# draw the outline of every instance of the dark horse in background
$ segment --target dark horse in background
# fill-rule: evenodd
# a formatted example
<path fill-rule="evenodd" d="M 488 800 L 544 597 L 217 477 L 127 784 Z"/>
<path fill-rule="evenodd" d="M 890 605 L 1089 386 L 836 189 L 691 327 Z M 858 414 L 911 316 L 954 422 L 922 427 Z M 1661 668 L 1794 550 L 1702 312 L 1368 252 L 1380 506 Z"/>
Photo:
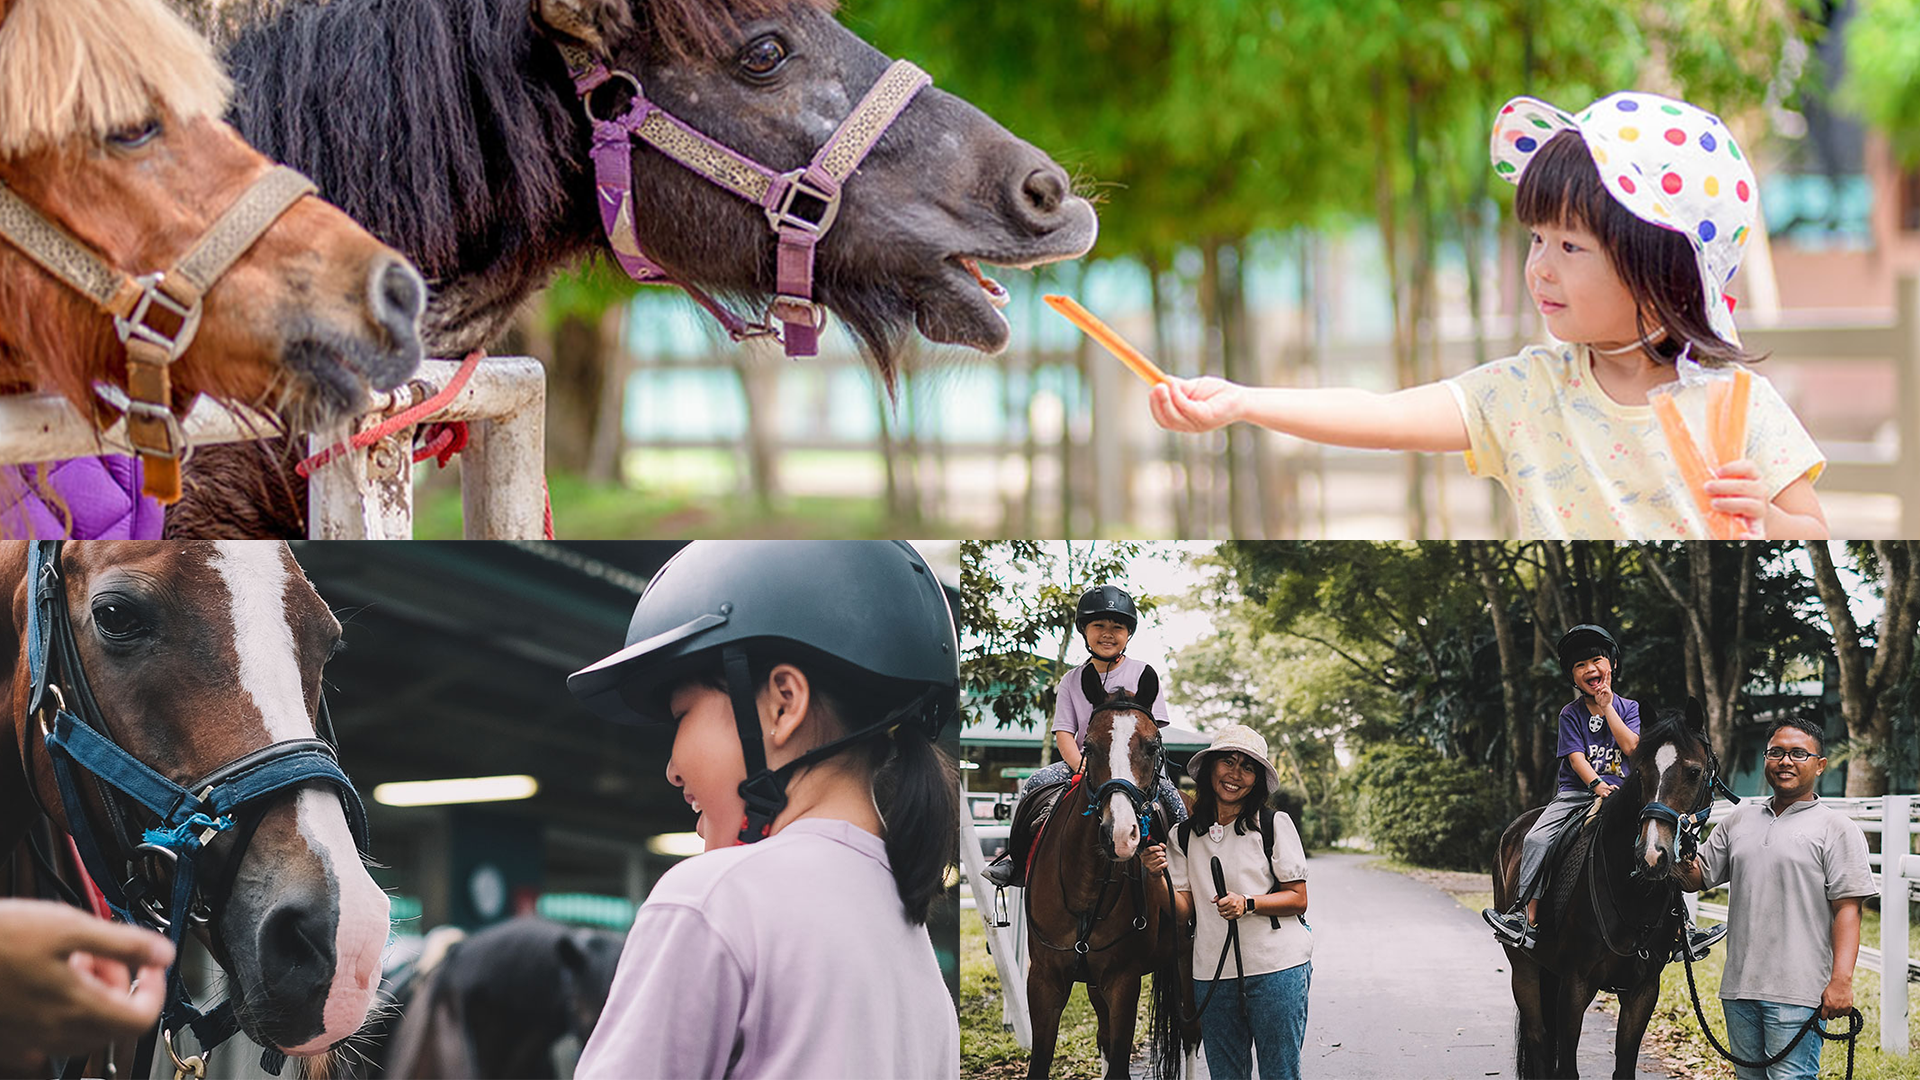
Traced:
<path fill-rule="evenodd" d="M 1141 820 L 1153 807 L 1164 750 L 1150 709 L 1159 689 L 1157 675 L 1149 667 L 1135 692 L 1106 693 L 1092 667 L 1083 668 L 1082 691 L 1095 706 L 1084 743 L 1081 773 L 1062 795 L 1033 846 L 1028 870 L 1025 906 L 1031 944 L 1027 985 L 1033 1038 L 1028 1077 L 1046 1077 L 1053 1063 L 1061 1014 L 1076 983 L 1086 982 L 1108 1077 L 1129 1076 L 1142 977 L 1153 976 L 1149 1040 L 1156 1075 L 1167 1080 L 1177 1075 L 1184 1053 L 1198 1043 L 1198 1025 L 1180 1023 L 1181 1006 L 1192 1004 L 1183 928 L 1178 927 L 1163 878 L 1146 873 L 1139 858 L 1142 847 L 1165 839 L 1166 822 L 1158 822 L 1151 836 Z"/>
<path fill-rule="evenodd" d="M 223 42 L 236 90 L 231 121 L 261 151 L 307 172 L 327 198 L 416 262 L 434 289 L 422 327 L 428 355 L 459 356 L 492 342 L 555 271 L 608 248 L 599 215 L 586 121 L 555 42 L 582 45 L 640 80 L 649 98 L 722 145 L 780 171 L 803 166 L 886 69 L 890 60 L 834 20 L 831 0 L 534 0 L 488 0 L 173 0 Z M 1096 238 L 1096 215 L 1059 166 L 963 100 L 931 87 L 917 94 L 847 185 L 837 222 L 818 247 L 815 297 L 845 322 L 889 382 L 910 335 L 994 353 L 1005 347 L 1010 333 L 978 264 L 1024 267 L 1081 256 Z M 632 154 L 636 239 L 674 277 L 722 297 L 765 303 L 776 290 L 775 244 L 765 213 L 647 146 Z M 167 519 L 172 535 L 302 535 L 304 491 L 283 445 L 204 449 L 196 460 L 202 478 Z M 554 386 L 554 396 L 597 394 L 596 387 Z"/>
<path fill-rule="evenodd" d="M 69 681 L 63 700 L 96 702 L 106 737 L 154 771 L 185 785 L 227 766 L 324 733 L 321 672 L 341 640 L 341 627 L 284 545 L 244 542 L 176 544 L 95 542 L 66 545 L 54 561 L 74 642 L 91 690 Z M 323 784 L 306 783 L 235 811 L 239 823 L 206 843 L 191 929 L 222 968 L 242 1033 L 263 1046 L 319 1060 L 360 1028 L 374 1002 L 388 931 L 388 899 L 363 866 L 341 797 Z M 61 894 L 62 858 L 72 828 L 38 720 L 27 715 L 30 682 L 24 637 L 29 598 L 27 544 L 0 545 L 0 581 L 8 612 L 0 624 L 0 853 L 0 893 L 33 883 Z M 144 878 L 157 864 L 136 849 L 152 816 L 99 780 L 79 772 L 76 797 L 111 873 Z M 60 847 L 33 851 L 25 840 L 31 828 L 45 838 L 48 821 Z M 218 1075 L 239 1058 L 231 1044 L 214 1055 Z M 312 1060 L 308 1072 L 325 1076 L 331 1062 Z M 79 887 L 69 885 L 66 899 L 80 901 Z"/>
<path fill-rule="evenodd" d="M 1659 982 L 1684 916 L 1674 864 L 1691 851 L 1698 829 L 1689 816 L 1710 805 L 1716 766 L 1698 703 L 1690 700 L 1687 710 L 1659 709 L 1653 724 L 1643 725 L 1625 782 L 1604 801 L 1596 817 L 1584 823 L 1559 860 L 1548 865 L 1553 878 L 1542 901 L 1540 941 L 1533 950 L 1505 947 L 1512 964 L 1512 990 L 1519 1013 L 1516 1034 L 1516 1074 L 1523 1078 L 1575 1076 L 1583 1015 L 1600 989 L 1617 993 L 1620 1007 L 1616 1031 L 1614 1077 L 1629 1080 L 1635 1075 L 1638 1050 L 1659 995 Z M 1503 910 L 1513 904 L 1523 839 L 1541 812 L 1535 808 L 1514 821 L 1502 834 L 1493 876 L 1496 907 Z"/>

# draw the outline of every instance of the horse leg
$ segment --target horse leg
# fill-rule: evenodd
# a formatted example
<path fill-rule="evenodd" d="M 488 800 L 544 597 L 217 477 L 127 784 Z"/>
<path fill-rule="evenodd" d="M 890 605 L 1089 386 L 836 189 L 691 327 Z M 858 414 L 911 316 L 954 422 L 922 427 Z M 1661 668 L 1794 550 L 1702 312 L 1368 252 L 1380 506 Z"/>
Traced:
<path fill-rule="evenodd" d="M 1090 972 L 1086 986 L 1089 999 L 1096 1017 L 1096 1042 L 1105 1065 L 1104 1076 L 1114 1075 L 1109 1052 L 1113 1018 L 1110 991 L 1101 976 Z"/>
<path fill-rule="evenodd" d="M 1107 1077 L 1127 1080 L 1131 1074 L 1131 1059 L 1137 1022 L 1141 978 L 1138 974 L 1121 971 L 1110 975 L 1104 988 L 1107 1001 L 1107 1014 L 1102 1025 L 1102 1043 L 1108 1066 Z"/>
<path fill-rule="evenodd" d="M 1620 1010 L 1617 1024 L 1615 1045 L 1616 1059 L 1613 1076 L 1618 1080 L 1631 1080 L 1636 1074 L 1638 1052 L 1652 1014 L 1658 1002 L 1660 983 L 1657 971 L 1654 976 L 1619 996 Z"/>
<path fill-rule="evenodd" d="M 1033 1032 L 1033 1044 L 1029 1059 L 1028 1080 L 1040 1080 L 1049 1074 L 1056 1050 L 1061 1016 L 1073 984 L 1063 979 L 1046 965 L 1036 962 L 1031 965 L 1027 981 L 1029 1016 Z"/>
<path fill-rule="evenodd" d="M 1517 1010 L 1515 1074 L 1520 1080 L 1532 1080 L 1550 1075 L 1554 1070 L 1551 1012 L 1558 992 L 1557 980 L 1543 969 L 1525 958 L 1517 950 L 1507 949 L 1512 968 L 1511 987 Z"/>
<path fill-rule="evenodd" d="M 1575 1080 L 1578 1075 L 1577 1049 L 1581 1037 L 1585 1010 L 1591 1005 L 1598 989 L 1586 979 L 1572 977 L 1561 980 L 1558 1025 L 1555 1053 L 1558 1060 L 1558 1070 L 1556 1075 L 1567 1080 Z"/>

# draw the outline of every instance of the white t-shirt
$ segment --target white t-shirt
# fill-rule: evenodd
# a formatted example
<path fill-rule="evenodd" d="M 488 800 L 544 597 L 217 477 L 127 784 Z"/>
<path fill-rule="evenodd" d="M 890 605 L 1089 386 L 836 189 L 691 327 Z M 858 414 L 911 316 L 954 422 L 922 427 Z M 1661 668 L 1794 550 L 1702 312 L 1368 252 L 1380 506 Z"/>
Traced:
<path fill-rule="evenodd" d="M 1711 534 L 1670 455 L 1651 405 L 1628 406 L 1610 399 L 1592 376 L 1591 357 L 1584 346 L 1529 346 L 1517 356 L 1483 365 L 1443 382 L 1456 398 L 1470 439 L 1466 460 L 1470 474 L 1498 480 L 1514 500 L 1522 538 L 1628 540 L 1711 539 Z M 1799 478 L 1817 479 L 1825 464 L 1824 456 L 1768 379 L 1755 373 L 1749 404 L 1747 454 L 1758 466 L 1770 499 Z M 1706 387 L 1679 390 L 1675 405 L 1698 441 L 1705 438 Z"/>
<path fill-rule="evenodd" d="M 1270 894 L 1276 880 L 1283 884 L 1307 879 L 1306 854 L 1291 819 L 1284 813 L 1274 814 L 1274 842 L 1271 863 L 1265 857 L 1262 838 L 1256 825 L 1237 835 L 1233 825 L 1222 826 L 1220 841 L 1212 840 L 1209 829 L 1195 819 L 1186 853 L 1181 851 L 1177 836 L 1167 845 L 1173 889 L 1192 894 L 1196 916 L 1193 964 L 1195 979 L 1210 980 L 1225 944 L 1228 922 L 1217 910 L 1211 868 L 1211 858 L 1220 857 L 1227 891 L 1249 896 Z M 1283 917 L 1277 930 L 1268 915 L 1249 915 L 1238 920 L 1243 971 L 1248 976 L 1285 970 L 1311 960 L 1312 932 L 1298 917 Z M 1230 950 L 1220 978 L 1232 978 L 1236 970 Z"/>
<path fill-rule="evenodd" d="M 881 839 L 845 821 L 802 818 L 759 843 L 705 853 L 679 863 L 663 875 L 639 911 L 628 937 L 602 1014 L 585 1047 L 575 1076 L 609 1078 L 958 1078 L 958 1016 L 940 972 L 926 928 L 908 923 Z"/>

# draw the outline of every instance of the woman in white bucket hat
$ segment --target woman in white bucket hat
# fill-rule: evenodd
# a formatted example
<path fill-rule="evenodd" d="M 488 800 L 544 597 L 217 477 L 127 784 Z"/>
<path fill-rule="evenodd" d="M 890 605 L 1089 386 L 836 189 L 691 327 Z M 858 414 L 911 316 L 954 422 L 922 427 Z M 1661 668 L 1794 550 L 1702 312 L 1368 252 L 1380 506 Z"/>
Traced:
<path fill-rule="evenodd" d="M 1538 346 L 1450 379 L 1383 395 L 1347 389 L 1246 388 L 1220 379 L 1172 380 L 1149 395 L 1155 421 L 1173 430 L 1204 431 L 1241 419 L 1335 445 L 1465 453 L 1472 474 L 1499 480 L 1515 502 L 1522 532 L 1527 538 L 1652 539 L 1709 538 L 1712 534 L 1666 445 L 1647 395 L 1680 379 L 1682 357 L 1709 370 L 1754 360 L 1739 344 L 1727 289 L 1757 220 L 1757 183 L 1742 150 L 1717 117 L 1685 102 L 1630 90 L 1603 98 L 1576 115 L 1531 98 L 1514 98 L 1497 115 L 1492 138 L 1493 168 L 1517 187 L 1516 216 L 1532 231 L 1525 280 L 1556 344 Z M 1824 539 L 1828 528 L 1813 486 L 1825 459 L 1772 385 L 1753 377 L 1745 456 L 1726 463 L 1704 485 L 1712 511 L 1741 519 L 1747 536 Z M 1694 432 L 1704 432 L 1708 387 L 1690 382 L 1679 387 L 1675 403 Z"/>
<path fill-rule="evenodd" d="M 1307 906 L 1305 852 L 1291 819 L 1266 805 L 1279 783 L 1264 737 L 1248 726 L 1236 725 L 1220 730 L 1207 748 L 1194 754 L 1187 767 L 1199 790 L 1192 816 L 1177 828 L 1170 844 L 1147 848 L 1143 863 L 1149 872 L 1169 871 L 1178 916 L 1195 921 L 1193 968 L 1209 1074 L 1220 1079 L 1251 1076 L 1253 1053 L 1257 1048 L 1261 1076 L 1270 1080 L 1297 1078 L 1307 1016 L 1313 936 L 1303 917 Z M 1195 904 L 1196 893 L 1212 902 Z"/>

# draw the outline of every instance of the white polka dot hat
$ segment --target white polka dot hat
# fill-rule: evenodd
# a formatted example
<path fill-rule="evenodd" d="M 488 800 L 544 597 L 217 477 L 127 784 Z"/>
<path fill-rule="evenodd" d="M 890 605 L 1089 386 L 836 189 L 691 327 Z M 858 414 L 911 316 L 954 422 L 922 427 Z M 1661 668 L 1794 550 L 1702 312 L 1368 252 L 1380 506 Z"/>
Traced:
<path fill-rule="evenodd" d="M 1648 93 L 1627 91 L 1598 100 L 1576 117 L 1531 97 L 1515 97 L 1499 111 L 1490 142 L 1495 173 L 1515 184 L 1541 145 L 1562 129 L 1578 131 L 1588 147 L 1604 185 L 1613 198 L 1642 221 L 1687 235 L 1695 251 L 1711 327 L 1727 342 L 1739 341 L 1724 288 L 1734 275 L 1758 213 L 1755 174 L 1721 120 L 1691 104 Z"/>

